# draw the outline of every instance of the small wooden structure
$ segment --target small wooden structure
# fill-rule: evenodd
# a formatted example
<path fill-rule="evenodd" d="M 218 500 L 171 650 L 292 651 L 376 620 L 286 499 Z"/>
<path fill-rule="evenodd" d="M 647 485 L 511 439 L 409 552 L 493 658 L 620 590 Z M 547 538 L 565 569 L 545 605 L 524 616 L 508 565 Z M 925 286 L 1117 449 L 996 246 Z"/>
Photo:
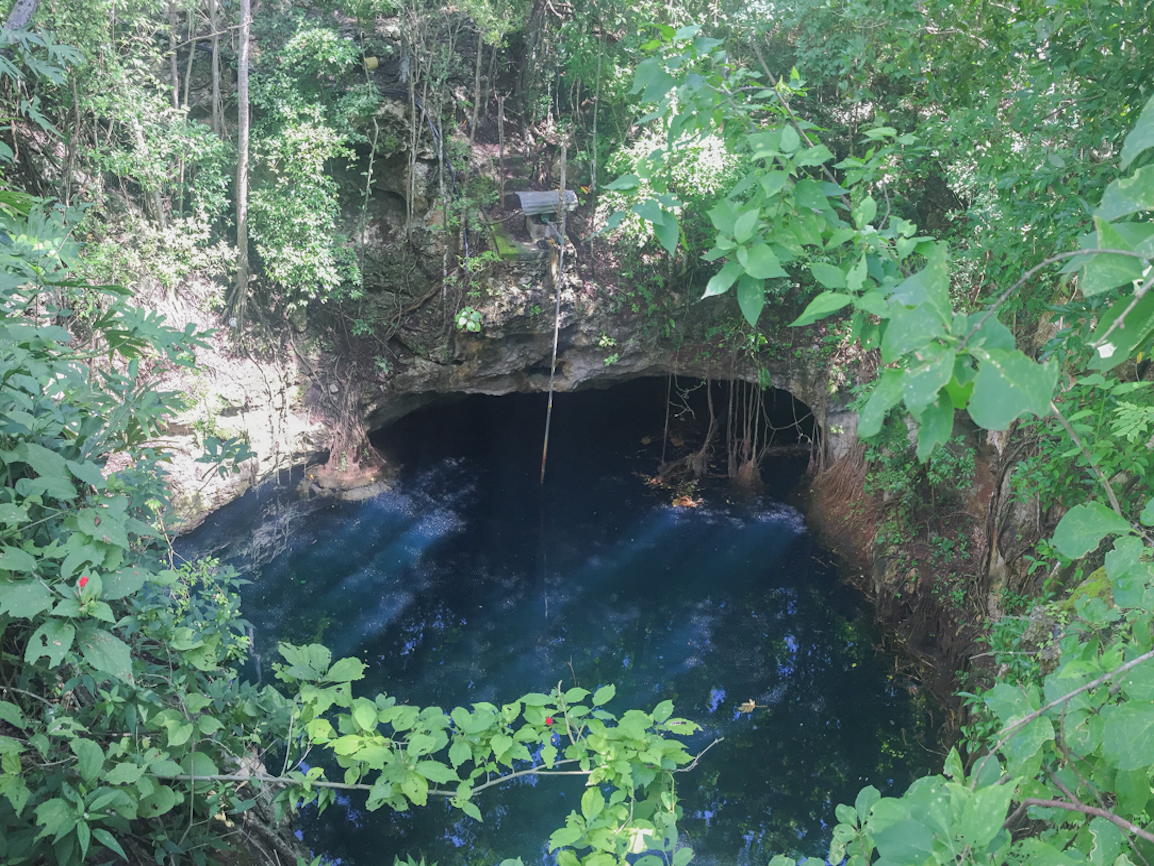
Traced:
<path fill-rule="evenodd" d="M 563 191 L 563 197 L 559 197 L 557 190 L 543 191 L 518 191 L 514 193 L 519 199 L 521 209 L 526 216 L 541 215 L 557 215 L 559 211 L 559 199 L 563 198 L 565 211 L 574 211 L 578 205 L 576 191 L 567 189 Z"/>
<path fill-rule="evenodd" d="M 551 240 L 560 243 L 561 237 L 559 213 L 563 202 L 565 211 L 573 211 L 578 205 L 576 191 L 566 189 L 561 196 L 557 190 L 543 191 L 518 191 L 514 193 L 525 217 L 526 229 L 533 243 Z"/>

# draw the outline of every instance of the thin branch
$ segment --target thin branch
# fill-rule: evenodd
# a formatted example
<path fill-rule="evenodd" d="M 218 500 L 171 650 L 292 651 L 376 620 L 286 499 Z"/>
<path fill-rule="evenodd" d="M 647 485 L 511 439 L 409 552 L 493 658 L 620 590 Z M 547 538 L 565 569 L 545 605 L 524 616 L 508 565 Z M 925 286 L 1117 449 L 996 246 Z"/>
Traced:
<path fill-rule="evenodd" d="M 802 126 L 800 121 L 786 100 L 778 93 L 779 101 L 784 108 L 805 142 L 810 148 L 815 146 Z M 750 44 L 760 65 L 767 76 L 771 85 L 776 91 L 778 87 L 778 80 L 769 69 L 759 46 L 755 40 Z M 840 186 L 831 171 L 824 165 L 820 168 L 828 180 Z M 848 211 L 852 211 L 852 204 L 848 195 L 842 194 L 840 199 L 844 208 Z"/>
<path fill-rule="evenodd" d="M 999 740 L 983 759 L 978 772 L 973 774 L 973 784 L 975 788 L 986 761 L 1004 747 L 1012 736 L 1022 728 L 1052 709 L 1083 693 L 1099 686 L 1143 663 L 1154 658 L 1154 650 L 1151 650 L 1122 665 L 1113 671 L 1109 672 L 1050 702 L 1003 729 L 1000 733 Z"/>
<path fill-rule="evenodd" d="M 56 706 L 52 702 L 37 694 L 21 689 L 13 687 L 0 685 L 0 689 L 10 692 L 21 694 L 39 701 L 50 707 Z"/>
<path fill-rule="evenodd" d="M 674 770 L 674 772 L 687 772 L 695 768 L 700 760 L 711 748 L 724 740 L 724 736 L 719 738 L 717 738 L 696 755 L 692 761 L 685 767 Z"/>
<path fill-rule="evenodd" d="M 1112 507 L 1116 514 L 1125 519 L 1119 502 L 1108 479 L 1098 465 L 1094 457 L 1084 444 L 1070 423 L 1062 414 L 1052 400 L 1050 406 L 1052 412 L 1089 462 L 1091 467 L 1106 491 Z"/>
<path fill-rule="evenodd" d="M 1111 324 L 1100 338 L 1092 343 L 1091 347 L 1096 349 L 1103 344 L 1116 328 L 1125 326 L 1125 320 L 1127 316 L 1150 289 L 1154 284 L 1154 275 L 1149 280 L 1136 290 L 1134 292 L 1131 301 L 1126 308 Z"/>
<path fill-rule="evenodd" d="M 184 774 L 167 777 L 179 781 L 206 781 L 259 782 L 277 785 L 298 785 L 341 790 L 371 791 L 374 785 L 365 783 L 344 783 L 325 780 L 313 780 L 260 773 L 247 774 Z M 522 770 L 511 772 L 471 788 L 473 793 L 502 784 L 514 778 L 531 775 L 543 776 L 590 775 L 594 770 L 555 770 L 539 765 Z M 698 753 L 688 765 L 674 772 L 686 772 L 694 768 L 709 749 L 724 739 L 719 737 Z M 427 793 L 434 796 L 456 797 L 457 789 L 430 788 Z M 576 763 L 580 759 L 565 759 L 555 762 L 555 766 Z"/>
<path fill-rule="evenodd" d="M 1100 254 L 1111 254 L 1122 255 L 1147 260 L 1147 257 L 1133 251 L 1098 248 L 1093 248 L 1057 254 L 1047 258 L 1028 271 L 1017 281 L 1001 294 L 966 335 L 959 344 L 958 350 L 964 349 L 968 342 L 981 328 L 997 309 L 1002 304 L 1019 288 L 1028 280 L 1042 269 L 1057 262 L 1076 257 Z"/>
<path fill-rule="evenodd" d="M 1025 798 L 1019 808 L 1033 806 L 1061 809 L 1106 819 L 1120 828 L 1140 837 L 1148 842 L 1154 842 L 1154 834 L 1137 826 L 1131 822 L 1107 810 L 1077 802 L 1072 803 L 1061 800 L 1030 798 Z"/>

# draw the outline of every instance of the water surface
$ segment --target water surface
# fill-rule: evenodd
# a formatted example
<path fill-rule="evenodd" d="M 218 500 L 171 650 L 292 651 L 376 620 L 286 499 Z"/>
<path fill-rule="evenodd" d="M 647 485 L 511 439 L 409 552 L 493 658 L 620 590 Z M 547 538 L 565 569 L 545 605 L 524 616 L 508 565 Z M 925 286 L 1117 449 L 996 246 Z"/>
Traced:
<path fill-rule="evenodd" d="M 679 714 L 703 725 L 690 750 L 725 737 L 682 782 L 683 838 L 703 864 L 767 863 L 776 852 L 824 856 L 837 802 L 851 802 L 862 785 L 899 790 L 928 767 L 926 724 L 878 643 L 867 608 L 808 534 L 800 514 L 786 502 L 805 461 L 766 465 L 767 493 L 741 496 L 720 484 L 707 489 L 700 508 L 673 508 L 670 494 L 645 483 L 660 457 L 665 392 L 663 383 L 556 397 L 547 485 L 538 485 L 544 400 L 536 397 L 474 398 L 412 415 L 379 436 L 379 444 L 405 467 L 396 491 L 363 503 L 327 503 L 283 535 L 276 554 L 244 592 L 244 609 L 264 660 L 275 657 L 275 641 L 325 642 L 337 656 L 356 655 L 369 665 L 361 693 L 384 691 L 410 703 L 448 707 L 479 701 L 507 702 L 526 692 L 616 683 L 615 712 L 672 699 Z M 477 795 L 485 820 L 479 824 L 439 802 L 409 813 L 365 812 L 357 797 L 304 822 L 305 837 L 318 853 L 357 866 L 374 866 L 411 853 L 445 865 L 498 863 L 507 856 L 548 865 L 545 839 L 580 802 L 581 780 L 529 778 Z M 252 531 L 260 510 L 240 505 L 224 511 L 191 542 L 203 548 Z M 752 714 L 737 709 L 749 699 L 759 705 Z"/>

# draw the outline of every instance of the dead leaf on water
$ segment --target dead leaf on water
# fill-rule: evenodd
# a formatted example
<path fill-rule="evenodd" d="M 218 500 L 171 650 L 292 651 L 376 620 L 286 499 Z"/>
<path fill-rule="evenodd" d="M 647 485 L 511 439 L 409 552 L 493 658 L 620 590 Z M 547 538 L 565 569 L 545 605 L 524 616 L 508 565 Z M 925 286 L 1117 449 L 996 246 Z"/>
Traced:
<path fill-rule="evenodd" d="M 646 436 L 641 439 L 641 443 L 644 445 L 647 445 L 651 444 L 653 440 L 653 436 Z"/>
<path fill-rule="evenodd" d="M 745 714 L 751 713 L 759 706 L 751 699 L 743 703 L 739 707 L 739 712 Z"/>

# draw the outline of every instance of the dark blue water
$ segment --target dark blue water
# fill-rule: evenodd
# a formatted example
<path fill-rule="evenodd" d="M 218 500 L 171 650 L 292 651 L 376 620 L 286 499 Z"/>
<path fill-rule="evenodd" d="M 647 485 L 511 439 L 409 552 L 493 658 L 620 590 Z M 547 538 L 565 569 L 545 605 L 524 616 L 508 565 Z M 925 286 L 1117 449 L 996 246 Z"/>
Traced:
<path fill-rule="evenodd" d="M 276 555 L 253 576 L 243 601 L 266 667 L 278 640 L 327 643 L 337 657 L 354 654 L 370 665 L 361 692 L 385 691 L 406 702 L 447 707 L 479 701 L 507 702 L 526 692 L 616 683 L 615 712 L 673 699 L 677 713 L 703 725 L 693 750 L 725 737 L 682 782 L 684 840 L 703 864 L 766 863 L 776 852 L 824 856 L 836 802 L 850 802 L 864 784 L 899 790 L 930 766 L 927 724 L 878 642 L 868 610 L 808 534 L 800 514 L 786 502 L 805 462 L 766 464 L 767 493 L 740 496 L 718 482 L 698 509 L 671 507 L 671 493 L 644 483 L 660 459 L 665 390 L 662 383 L 556 397 L 547 485 L 538 485 L 544 400 L 537 397 L 475 398 L 413 415 L 381 434 L 378 444 L 405 466 L 396 491 L 363 503 L 327 503 L 283 533 Z M 505 856 L 551 864 L 544 842 L 579 802 L 582 780 L 528 779 L 477 796 L 486 821 L 478 823 L 437 802 L 411 813 L 367 812 L 356 798 L 304 822 L 307 839 L 317 852 L 356 866 L 391 864 L 394 855 L 424 856 L 443 865 L 499 863 Z M 253 531 L 260 510 L 240 504 L 221 513 L 191 542 L 203 548 Z M 737 711 L 747 699 L 760 705 L 751 715 Z"/>

